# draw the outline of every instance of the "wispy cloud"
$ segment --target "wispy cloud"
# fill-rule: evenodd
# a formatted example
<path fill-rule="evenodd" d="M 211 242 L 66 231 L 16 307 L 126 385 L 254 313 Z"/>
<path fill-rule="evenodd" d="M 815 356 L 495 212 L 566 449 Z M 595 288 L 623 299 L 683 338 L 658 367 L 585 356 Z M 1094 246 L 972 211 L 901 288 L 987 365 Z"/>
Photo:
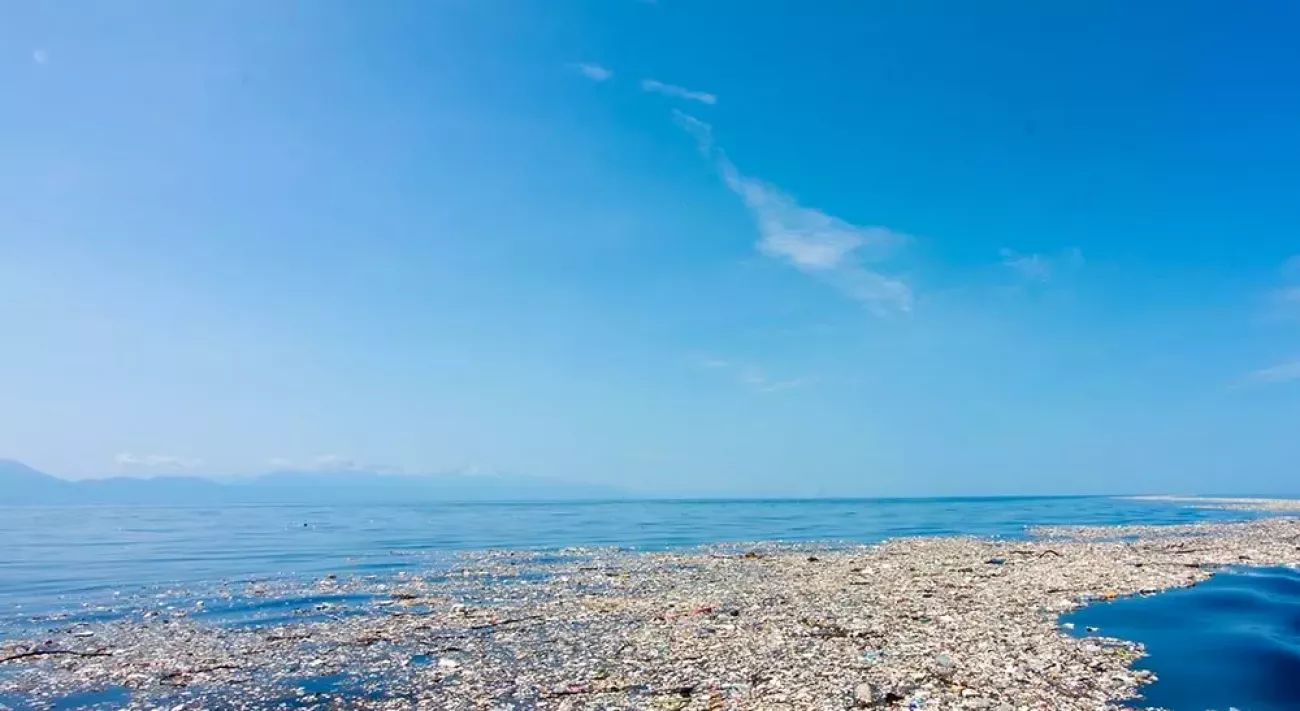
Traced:
<path fill-rule="evenodd" d="M 1284 260 L 1279 269 L 1284 285 L 1270 290 L 1266 295 L 1265 310 L 1263 314 L 1264 319 L 1271 321 L 1292 321 L 1300 316 L 1300 255 L 1296 255 Z"/>
<path fill-rule="evenodd" d="M 1292 256 L 1285 260 L 1281 266 L 1280 270 L 1284 277 L 1292 279 L 1300 279 L 1300 254 Z"/>
<path fill-rule="evenodd" d="M 1047 258 L 1040 254 L 1021 255 L 1009 249 L 1002 249 L 1001 253 L 1003 265 L 1029 279 L 1038 282 L 1048 282 L 1051 277 L 1051 270 Z"/>
<path fill-rule="evenodd" d="M 353 458 L 337 454 L 322 454 L 309 459 L 308 464 L 311 468 L 324 469 L 345 469 L 349 470 L 361 468 L 360 464 Z"/>
<path fill-rule="evenodd" d="M 194 469 L 202 465 L 202 459 L 190 459 L 161 454 L 136 455 L 128 452 L 118 453 L 114 459 L 118 467 L 126 469 L 145 469 L 182 470 Z"/>
<path fill-rule="evenodd" d="M 800 377 L 782 380 L 774 380 L 758 369 L 752 369 L 743 373 L 741 379 L 743 383 L 759 393 L 773 393 L 796 388 L 809 383 L 809 378 Z"/>
<path fill-rule="evenodd" d="M 1076 270 L 1083 267 L 1085 261 L 1080 249 L 1073 247 L 1065 250 L 1055 257 L 1042 254 L 1020 254 L 1013 250 L 1004 248 L 1000 252 L 1004 266 L 1029 280 L 1041 283 L 1047 283 L 1063 270 Z"/>
<path fill-rule="evenodd" d="M 43 65 L 48 63 L 50 56 L 49 51 L 41 49 L 37 49 L 32 52 L 32 58 L 35 63 Z"/>
<path fill-rule="evenodd" d="M 1288 305 L 1300 306 L 1300 286 L 1292 286 L 1279 289 L 1274 292 L 1275 299 L 1280 303 Z"/>
<path fill-rule="evenodd" d="M 1292 285 L 1274 289 L 1266 294 L 1266 300 L 1261 316 L 1266 322 L 1292 322 L 1300 317 L 1300 285 Z"/>
<path fill-rule="evenodd" d="M 1245 377 L 1247 382 L 1258 384 L 1277 384 L 1300 380 L 1300 360 L 1298 360 L 1253 371 Z"/>
<path fill-rule="evenodd" d="M 773 393 L 793 389 L 810 383 L 813 379 L 806 377 L 798 377 L 782 379 L 773 378 L 762 367 L 710 356 L 702 356 L 694 359 L 695 366 L 701 369 L 725 373 L 730 378 L 749 389 L 761 393 Z"/>
<path fill-rule="evenodd" d="M 275 469 L 296 469 L 308 471 L 362 471 L 378 473 L 398 473 L 403 470 L 396 466 L 363 462 L 347 456 L 333 453 L 327 453 L 313 456 L 302 459 L 296 459 L 285 457 L 273 457 L 267 461 L 267 465 Z"/>
<path fill-rule="evenodd" d="M 717 104 L 717 96 L 710 93 L 691 90 L 683 87 L 665 83 L 652 79 L 643 79 L 640 86 L 645 91 L 698 102 L 710 105 Z"/>
<path fill-rule="evenodd" d="M 884 227 L 856 225 L 818 210 L 801 206 L 796 200 L 777 187 L 743 174 L 721 150 L 715 148 L 711 125 L 679 111 L 674 111 L 678 125 L 695 137 L 702 153 L 714 160 L 727 186 L 740 197 L 753 216 L 760 232 L 758 250 L 764 255 L 787 263 L 799 270 L 828 284 L 882 314 L 911 311 L 914 292 L 901 278 L 889 276 L 866 266 L 864 262 L 882 259 L 895 248 L 909 240 L 907 236 Z"/>
<path fill-rule="evenodd" d="M 469 464 L 446 472 L 444 473 L 448 475 L 470 477 L 499 477 L 507 473 L 498 468 L 481 464 Z"/>
<path fill-rule="evenodd" d="M 674 108 L 672 114 L 677 125 L 695 138 L 702 154 L 712 159 L 714 145 L 712 129 L 711 125 L 697 118 Z"/>
<path fill-rule="evenodd" d="M 613 71 L 599 65 L 587 63 L 579 63 L 572 65 L 574 69 L 586 77 L 595 81 L 602 82 L 611 79 L 614 75 Z"/>

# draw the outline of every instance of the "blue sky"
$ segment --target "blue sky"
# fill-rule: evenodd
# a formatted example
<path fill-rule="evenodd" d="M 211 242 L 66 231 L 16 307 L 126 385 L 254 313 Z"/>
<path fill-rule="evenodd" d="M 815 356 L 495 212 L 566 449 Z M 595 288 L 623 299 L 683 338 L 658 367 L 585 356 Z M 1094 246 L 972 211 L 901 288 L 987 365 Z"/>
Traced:
<path fill-rule="evenodd" d="M 1295 4 L 1029 3 L 465 0 L 359 3 L 21 2 L 7 8 L 0 44 L 0 453 L 66 477 L 353 466 L 419 472 L 500 471 L 602 483 L 663 495 L 855 495 L 1142 492 L 1294 492 L 1300 444 L 1300 67 Z"/>

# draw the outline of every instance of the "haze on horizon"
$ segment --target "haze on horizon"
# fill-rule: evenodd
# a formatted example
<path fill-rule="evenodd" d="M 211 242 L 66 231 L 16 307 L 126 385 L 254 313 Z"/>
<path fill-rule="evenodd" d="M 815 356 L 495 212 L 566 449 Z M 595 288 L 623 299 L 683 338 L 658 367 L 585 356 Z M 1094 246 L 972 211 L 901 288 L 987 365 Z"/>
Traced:
<path fill-rule="evenodd" d="M 147 0 L 131 3 L 14 3 L 0 32 L 0 455 L 67 479 L 164 474 L 247 475 L 283 469 L 424 472 L 500 471 L 665 496 L 903 495 L 1105 493 L 1295 493 L 1300 449 L 1300 50 L 1293 37 L 1300 6 L 1275 0 L 1238 6 L 1194 0 L 1177 11 L 1109 1 L 1078 6 L 820 3 L 789 8 L 731 0 L 445 2 L 177 3 Z"/>

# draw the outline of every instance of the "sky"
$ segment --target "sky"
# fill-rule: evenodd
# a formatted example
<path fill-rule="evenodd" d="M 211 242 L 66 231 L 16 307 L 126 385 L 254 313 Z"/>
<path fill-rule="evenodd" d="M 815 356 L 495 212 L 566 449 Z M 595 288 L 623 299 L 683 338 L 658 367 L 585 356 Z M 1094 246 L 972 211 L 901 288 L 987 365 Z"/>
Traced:
<path fill-rule="evenodd" d="M 0 25 L 0 454 L 66 478 L 187 473 L 234 475 L 284 468 L 355 468 L 414 473 L 503 472 L 619 486 L 638 494 L 670 496 L 810 496 L 1104 493 L 1300 493 L 1300 50 L 1295 3 L 933 2 L 928 0 L 796 3 L 743 0 L 394 0 L 387 2 L 17 2 Z"/>

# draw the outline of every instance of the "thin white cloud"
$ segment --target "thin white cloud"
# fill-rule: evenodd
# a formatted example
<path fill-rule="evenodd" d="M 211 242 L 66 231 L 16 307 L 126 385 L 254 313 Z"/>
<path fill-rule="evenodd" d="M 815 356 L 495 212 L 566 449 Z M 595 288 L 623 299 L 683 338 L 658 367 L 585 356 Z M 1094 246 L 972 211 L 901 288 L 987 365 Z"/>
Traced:
<path fill-rule="evenodd" d="M 1259 384 L 1277 384 L 1300 380 L 1300 360 L 1260 369 L 1252 372 L 1245 378 L 1249 382 Z"/>
<path fill-rule="evenodd" d="M 1066 265 L 1072 268 L 1079 269 L 1083 268 L 1086 263 L 1082 250 L 1078 247 L 1070 247 L 1062 252 L 1061 261 Z"/>
<path fill-rule="evenodd" d="M 128 452 L 118 453 L 114 459 L 118 467 L 126 469 L 167 469 L 171 470 L 184 469 L 194 469 L 203 464 L 201 459 L 189 459 L 161 454 L 136 455 Z"/>
<path fill-rule="evenodd" d="M 781 380 L 774 380 L 758 369 L 751 369 L 742 374 L 741 381 L 755 391 L 762 393 L 773 393 L 800 387 L 810 381 L 803 377 Z"/>
<path fill-rule="evenodd" d="M 1048 283 L 1060 272 L 1066 270 L 1077 270 L 1084 266 L 1085 261 L 1080 248 L 1074 247 L 1065 250 L 1055 257 L 1036 253 L 1032 254 L 1021 254 L 1005 248 L 1000 251 L 1003 265 L 1026 279 L 1040 283 Z"/>
<path fill-rule="evenodd" d="M 881 260 L 895 248 L 909 240 L 907 236 L 884 227 L 856 225 L 818 210 L 801 206 L 796 200 L 777 187 L 741 173 L 723 152 L 715 148 L 711 125 L 679 111 L 674 111 L 678 125 L 695 137 L 702 153 L 714 160 L 727 186 L 740 197 L 755 219 L 760 235 L 758 250 L 764 255 L 787 263 L 799 270 L 828 284 L 882 314 L 911 311 L 913 303 L 913 291 L 905 281 L 865 266 L 865 262 Z"/>
<path fill-rule="evenodd" d="M 1300 306 L 1300 286 L 1292 286 L 1280 289 L 1274 292 L 1275 299 L 1280 303 L 1286 305 Z"/>
<path fill-rule="evenodd" d="M 611 79 L 614 75 L 612 71 L 600 65 L 584 63 L 573 64 L 574 69 L 586 77 L 598 82 L 603 82 Z"/>
<path fill-rule="evenodd" d="M 444 473 L 445 474 L 468 477 L 499 477 L 506 473 L 497 468 L 480 464 L 470 464 Z"/>
<path fill-rule="evenodd" d="M 1279 270 L 1286 285 L 1270 290 L 1266 296 L 1266 310 L 1263 315 L 1265 319 L 1279 321 L 1291 321 L 1300 316 L 1300 255 L 1295 255 L 1283 261 Z"/>
<path fill-rule="evenodd" d="M 717 104 L 717 96 L 710 93 L 691 90 L 683 87 L 665 83 L 652 79 L 643 79 L 640 86 L 645 91 L 698 102 L 710 105 Z"/>
<path fill-rule="evenodd" d="M 400 467 L 359 461 L 351 457 L 333 453 L 312 456 L 302 460 L 285 457 L 274 457 L 267 461 L 267 465 L 275 469 L 281 470 L 290 469 L 308 471 L 361 471 L 379 473 L 399 473 L 403 471 Z"/>
<path fill-rule="evenodd" d="M 1277 288 L 1267 294 L 1267 300 L 1262 316 L 1266 321 L 1279 322 L 1292 322 L 1300 317 L 1300 285 Z"/>
<path fill-rule="evenodd" d="M 32 58 L 35 63 L 43 65 L 48 63 L 50 56 L 48 51 L 41 49 L 37 49 L 32 52 Z"/>
<path fill-rule="evenodd" d="M 1009 249 L 1001 249 L 1002 264 L 1008 268 L 1033 281 L 1044 283 L 1050 281 L 1052 274 L 1048 258 L 1040 254 L 1021 255 Z"/>
<path fill-rule="evenodd" d="M 1285 260 L 1281 266 L 1280 270 L 1286 278 L 1300 279 L 1300 254 L 1292 256 Z"/>
<path fill-rule="evenodd" d="M 757 366 L 709 356 L 693 358 L 694 365 L 700 369 L 721 372 L 745 387 L 759 393 L 773 393 L 796 388 L 811 383 L 811 378 L 801 377 L 785 379 L 777 379 L 770 377 L 764 369 Z"/>
<path fill-rule="evenodd" d="M 672 114 L 677 125 L 695 138 L 702 154 L 712 159 L 714 143 L 711 125 L 677 109 L 673 109 Z"/>
<path fill-rule="evenodd" d="M 322 469 L 359 469 L 358 462 L 351 458 L 337 454 L 322 454 L 310 459 L 308 463 L 311 468 Z"/>

